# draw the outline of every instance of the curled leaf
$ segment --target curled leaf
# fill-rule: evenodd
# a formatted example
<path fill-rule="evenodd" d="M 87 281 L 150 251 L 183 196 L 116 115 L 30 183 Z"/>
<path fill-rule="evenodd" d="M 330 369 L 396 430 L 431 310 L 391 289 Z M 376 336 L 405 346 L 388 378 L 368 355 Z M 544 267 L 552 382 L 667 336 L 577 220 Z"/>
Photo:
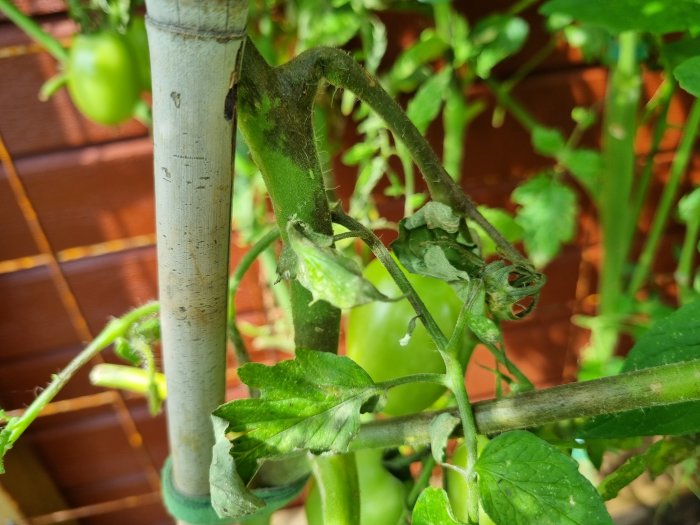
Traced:
<path fill-rule="evenodd" d="M 361 270 L 355 261 L 337 252 L 333 247 L 333 237 L 315 232 L 301 221 L 293 219 L 288 222 L 287 230 L 290 246 L 295 258 L 295 266 L 292 271 L 288 252 L 285 271 L 288 276 L 294 275 L 301 285 L 310 290 L 314 301 L 323 300 L 339 308 L 350 308 L 374 301 L 388 301 L 392 300 L 377 290 L 370 282 L 363 278 Z"/>

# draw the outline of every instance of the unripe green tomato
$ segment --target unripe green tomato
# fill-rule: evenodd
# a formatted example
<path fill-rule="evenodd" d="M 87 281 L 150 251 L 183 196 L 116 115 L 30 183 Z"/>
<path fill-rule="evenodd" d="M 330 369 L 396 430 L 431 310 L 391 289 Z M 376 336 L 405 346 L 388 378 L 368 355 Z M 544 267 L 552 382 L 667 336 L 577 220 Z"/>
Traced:
<path fill-rule="evenodd" d="M 467 483 L 465 479 L 460 473 L 450 469 L 445 469 L 446 489 L 455 518 L 465 523 L 469 523 L 468 514 L 467 501 L 466 497 L 468 489 Z M 449 463 L 462 468 L 466 468 L 466 448 L 463 442 L 455 449 Z M 479 525 L 497 525 L 485 512 L 479 502 Z M 480 435 L 478 438 L 478 453 L 488 444 L 488 438 Z"/>
<path fill-rule="evenodd" d="M 139 86 L 142 91 L 151 91 L 151 74 L 149 48 L 144 16 L 132 16 L 129 26 L 127 28 L 125 35 L 126 40 L 129 45 L 134 56 L 134 63 L 138 74 L 139 82 Z"/>
<path fill-rule="evenodd" d="M 367 449 L 355 452 L 356 458 L 360 491 L 360 525 L 373 525 L 396 524 L 402 515 L 406 493 L 404 485 L 384 468 L 382 464 L 382 451 L 378 449 Z M 305 509 L 308 525 L 323 525 L 320 494 L 315 482 L 307 495 Z"/>
<path fill-rule="evenodd" d="M 349 310 L 346 354 L 367 371 L 374 381 L 379 382 L 419 373 L 445 373 L 444 363 L 435 345 L 422 323 L 418 321 L 408 344 L 402 347 L 400 341 L 406 333 L 410 321 L 416 314 L 406 298 L 396 302 L 375 302 Z M 410 273 L 404 270 L 404 273 L 435 319 L 445 335 L 449 338 L 461 310 L 461 302 L 449 285 L 443 281 Z M 420 411 L 428 407 L 440 397 L 446 389 L 441 385 L 426 383 L 415 383 L 390 389 L 384 412 L 397 416 Z M 403 295 L 383 265 L 376 259 L 365 268 L 364 276 L 383 293 L 391 298 Z"/>
<path fill-rule="evenodd" d="M 116 32 L 104 31 L 96 33 L 76 35 L 70 49 L 67 63 L 68 89 L 73 101 L 84 116 L 100 124 L 115 125 L 127 120 L 131 117 L 139 94 L 139 83 L 138 74 L 134 66 L 133 55 L 124 37 Z"/>

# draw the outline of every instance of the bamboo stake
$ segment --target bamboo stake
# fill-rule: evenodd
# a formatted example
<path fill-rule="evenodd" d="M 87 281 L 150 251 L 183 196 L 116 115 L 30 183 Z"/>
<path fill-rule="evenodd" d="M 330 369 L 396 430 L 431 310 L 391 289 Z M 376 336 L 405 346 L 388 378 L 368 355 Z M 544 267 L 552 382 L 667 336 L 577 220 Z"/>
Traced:
<path fill-rule="evenodd" d="M 228 262 L 230 238 L 231 195 L 235 113 L 234 107 L 238 57 L 242 49 L 247 12 L 247 0 L 219 0 L 185 1 L 147 0 L 148 32 L 153 75 L 154 155 L 157 237 L 162 330 L 163 360 L 168 392 L 167 409 L 168 433 L 172 460 L 174 486 L 186 497 L 206 497 L 209 492 L 208 473 L 213 442 L 210 415 L 213 409 L 224 401 Z"/>

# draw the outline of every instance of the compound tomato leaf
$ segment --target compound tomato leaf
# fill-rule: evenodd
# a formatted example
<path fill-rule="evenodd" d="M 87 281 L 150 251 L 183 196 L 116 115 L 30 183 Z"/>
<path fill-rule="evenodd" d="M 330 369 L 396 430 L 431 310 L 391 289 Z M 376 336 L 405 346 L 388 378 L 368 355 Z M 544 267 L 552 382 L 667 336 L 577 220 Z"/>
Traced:
<path fill-rule="evenodd" d="M 667 364 L 684 362 L 700 358 L 700 326 L 697 321 L 700 317 L 700 301 L 685 305 L 668 316 L 655 323 L 638 341 L 631 350 L 620 372 L 630 372 Z M 688 401 L 671 405 L 634 410 L 592 418 L 579 432 L 580 437 L 597 438 L 611 438 L 650 435 L 680 435 L 700 432 L 700 401 Z"/>
<path fill-rule="evenodd" d="M 576 195 L 572 189 L 545 174 L 540 174 L 516 188 L 512 195 L 512 200 L 521 206 L 517 212 L 516 221 L 524 230 L 524 244 L 529 256 L 537 268 L 542 268 L 557 254 L 563 244 L 570 241 L 574 235 L 575 231 L 577 208 Z"/>
<path fill-rule="evenodd" d="M 459 525 L 463 524 L 454 517 L 447 493 L 442 488 L 428 487 L 422 491 L 415 505 L 412 515 L 412 521 L 413 525 Z"/>
<path fill-rule="evenodd" d="M 566 15 L 580 22 L 604 28 L 614 33 L 618 33 L 631 30 L 650 33 L 659 35 L 671 32 L 677 32 L 697 28 L 700 24 L 700 12 L 696 0 L 616 0 L 612 3 L 608 0 L 550 0 L 541 6 L 540 13 L 547 15 L 558 14 Z"/>
<path fill-rule="evenodd" d="M 501 435 L 490 442 L 483 451 L 476 464 L 480 498 L 485 511 L 497 523 L 506 523 L 510 525 L 614 525 L 606 509 L 601 498 L 589 481 L 579 473 L 577 464 L 574 460 L 543 440 L 526 431 L 513 431 Z"/>
<path fill-rule="evenodd" d="M 375 407 L 383 392 L 363 369 L 349 358 L 311 350 L 297 349 L 296 358 L 268 366 L 257 363 L 247 363 L 238 370 L 241 381 L 260 392 L 260 398 L 234 400 L 215 409 L 214 415 L 229 422 L 226 433 L 233 446 L 231 450 L 239 474 L 246 484 L 258 470 L 259 460 L 277 457 L 297 450 L 308 450 L 318 453 L 325 452 L 344 453 L 359 429 L 361 412 Z"/>

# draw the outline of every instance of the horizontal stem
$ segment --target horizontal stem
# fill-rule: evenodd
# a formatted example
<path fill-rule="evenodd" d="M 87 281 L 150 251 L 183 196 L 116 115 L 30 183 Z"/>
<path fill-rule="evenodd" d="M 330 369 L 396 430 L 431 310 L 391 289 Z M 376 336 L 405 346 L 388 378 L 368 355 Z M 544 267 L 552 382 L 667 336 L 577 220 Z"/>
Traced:
<path fill-rule="evenodd" d="M 557 421 L 602 415 L 636 409 L 700 400 L 700 359 L 661 366 L 589 381 L 569 384 L 521 394 L 510 398 L 474 403 L 474 408 L 477 428 L 480 434 L 491 434 L 536 426 Z M 430 442 L 430 424 L 437 415 L 446 411 L 439 411 L 375 421 L 363 425 L 357 437 L 351 444 L 352 449 L 423 445 Z M 453 408 L 449 412 L 458 415 L 457 409 Z"/>

